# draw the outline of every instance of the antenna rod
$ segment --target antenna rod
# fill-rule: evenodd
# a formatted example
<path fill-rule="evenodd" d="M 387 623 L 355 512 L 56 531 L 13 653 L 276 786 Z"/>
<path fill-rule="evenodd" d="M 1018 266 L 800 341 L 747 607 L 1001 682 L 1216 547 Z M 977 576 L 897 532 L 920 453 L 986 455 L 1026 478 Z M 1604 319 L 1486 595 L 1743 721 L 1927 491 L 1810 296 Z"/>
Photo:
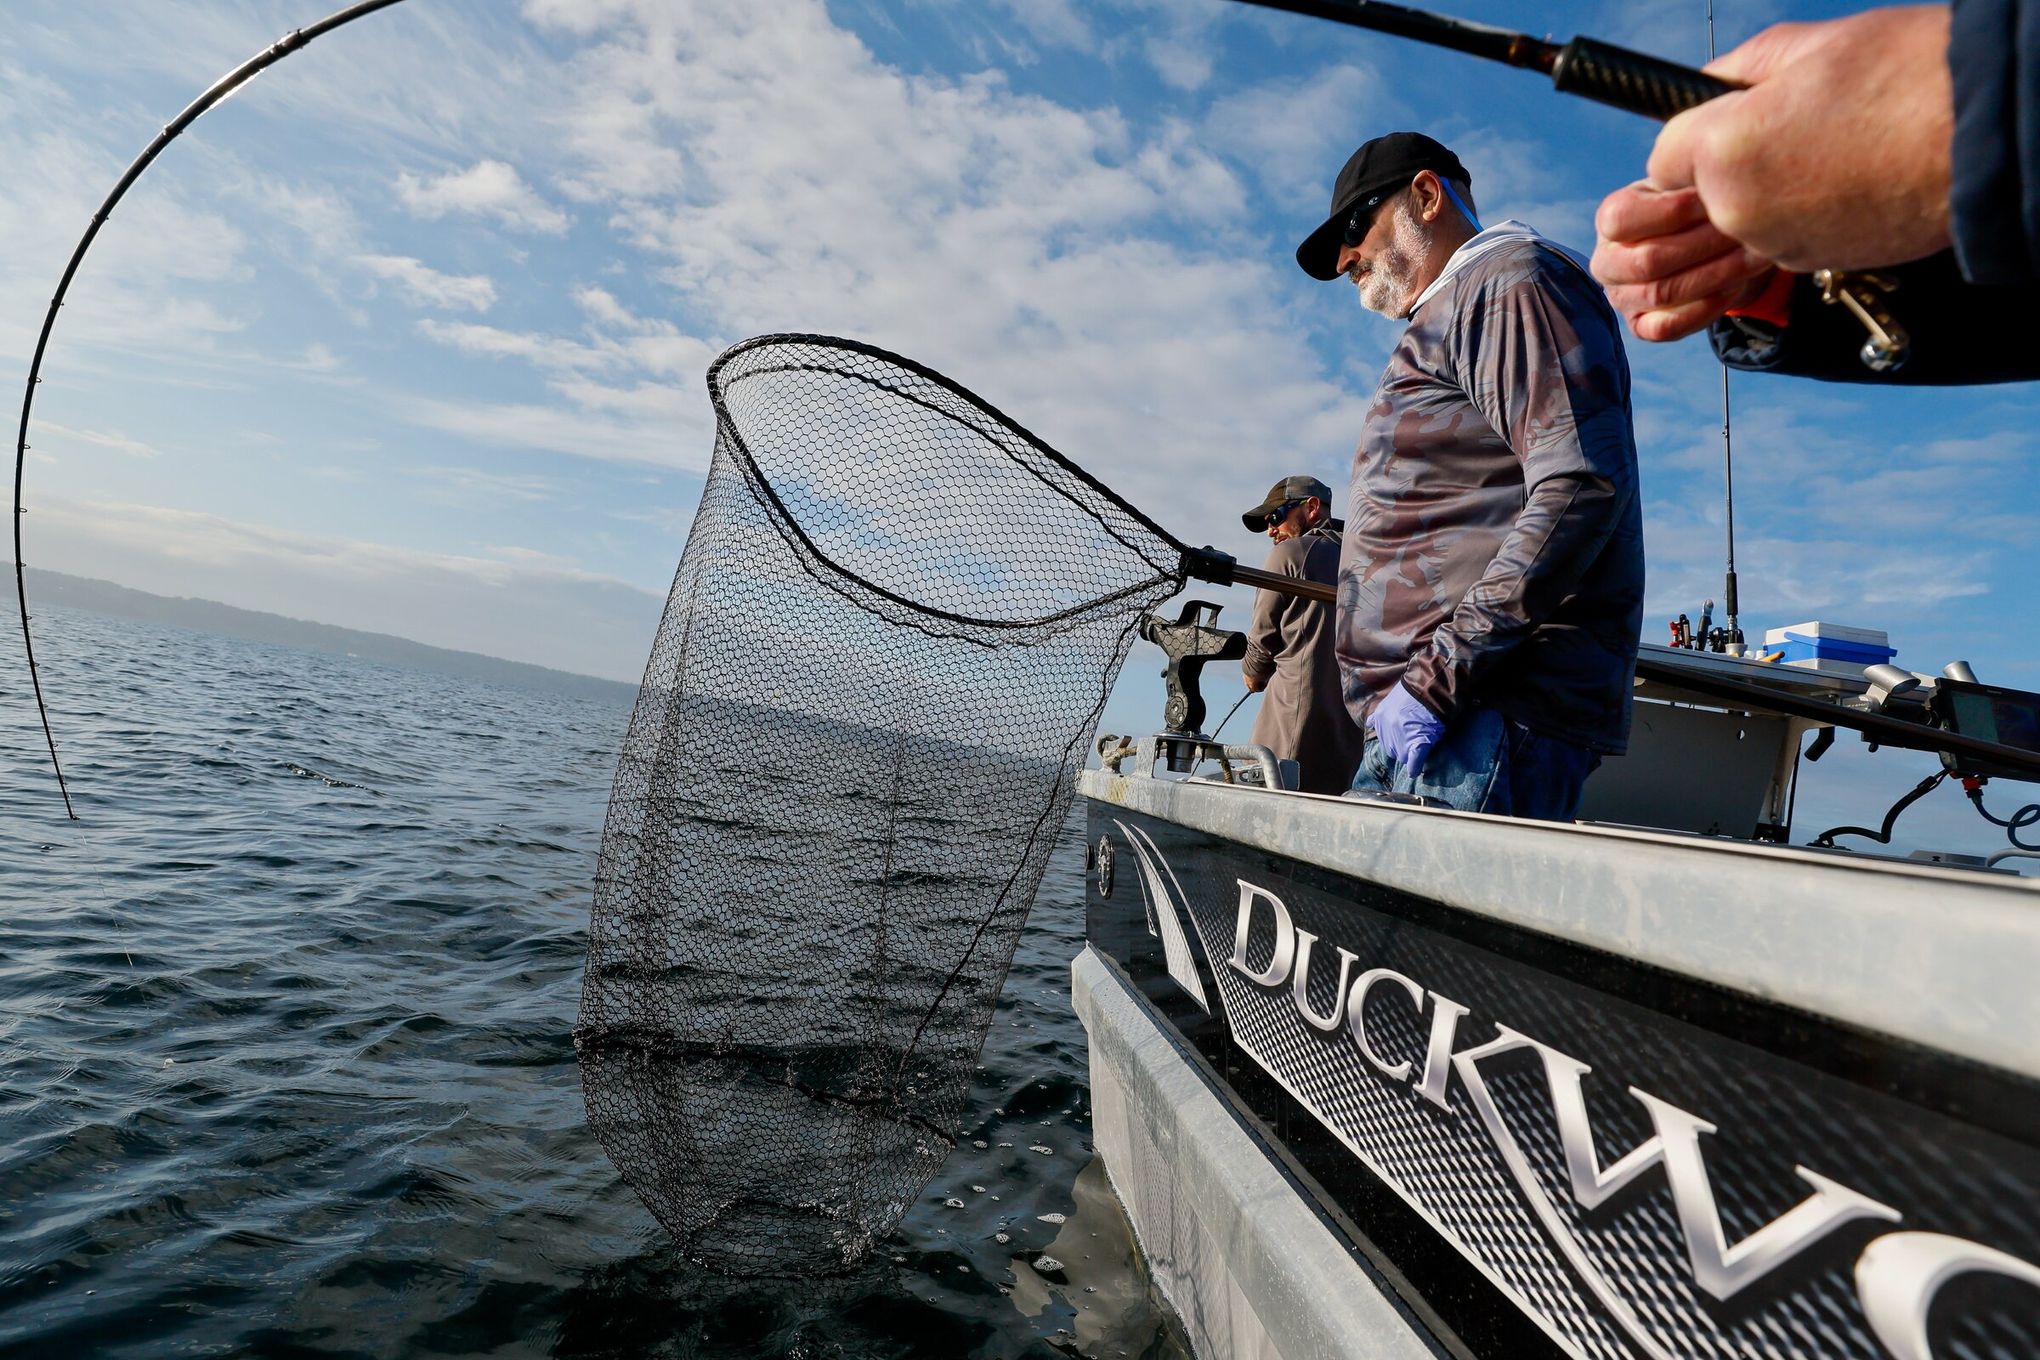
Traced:
<path fill-rule="evenodd" d="M 1739 625 L 1739 607 L 1734 545 L 1734 512 L 1730 391 L 1729 367 L 1723 361 L 1720 365 L 1721 379 L 1722 432 L 1724 467 L 1726 547 L 1725 603 L 1727 634 L 1724 650 L 1728 655 L 1739 656 L 1744 654 Z M 1716 56 L 1713 0 L 1707 0 L 1706 12 L 1709 62 Z"/>
<path fill-rule="evenodd" d="M 1722 431 L 1724 466 L 1726 553 L 1725 601 L 1728 635 L 1725 650 L 1729 655 L 1742 656 L 1745 650 L 1740 638 L 1737 581 L 1734 540 L 1734 504 L 1729 381 L 1728 367 L 1723 363 L 1721 375 L 1722 385 Z"/>

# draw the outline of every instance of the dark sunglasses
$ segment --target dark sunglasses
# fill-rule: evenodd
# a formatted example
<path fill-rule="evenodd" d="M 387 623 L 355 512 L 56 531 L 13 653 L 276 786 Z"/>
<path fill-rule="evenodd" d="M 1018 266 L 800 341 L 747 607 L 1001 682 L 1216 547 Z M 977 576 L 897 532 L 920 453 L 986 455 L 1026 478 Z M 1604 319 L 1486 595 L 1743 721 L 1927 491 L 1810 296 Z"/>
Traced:
<path fill-rule="evenodd" d="M 1303 501 L 1299 499 L 1287 501 L 1269 511 L 1264 519 L 1264 529 L 1271 528 L 1285 520 Z"/>
<path fill-rule="evenodd" d="M 1374 218 L 1383 202 L 1398 192 L 1402 186 L 1398 186 L 1377 193 L 1357 204 L 1347 218 L 1341 236 L 1342 242 L 1348 246 L 1357 246 L 1366 238 Z"/>

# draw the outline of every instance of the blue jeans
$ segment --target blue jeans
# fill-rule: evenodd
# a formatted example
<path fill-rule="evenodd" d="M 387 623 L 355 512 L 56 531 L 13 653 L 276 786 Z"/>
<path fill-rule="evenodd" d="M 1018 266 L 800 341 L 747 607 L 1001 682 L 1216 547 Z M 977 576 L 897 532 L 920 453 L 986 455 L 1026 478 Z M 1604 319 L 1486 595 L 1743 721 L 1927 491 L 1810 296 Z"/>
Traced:
<path fill-rule="evenodd" d="M 1598 755 L 1583 747 L 1534 732 L 1491 708 L 1480 708 L 1458 719 L 1429 753 L 1420 774 L 1413 779 L 1387 753 L 1371 730 L 1367 736 L 1363 758 L 1352 785 L 1355 792 L 1388 792 L 1429 796 L 1454 809 L 1541 820 L 1574 821 L 1586 778 L 1599 763 Z"/>

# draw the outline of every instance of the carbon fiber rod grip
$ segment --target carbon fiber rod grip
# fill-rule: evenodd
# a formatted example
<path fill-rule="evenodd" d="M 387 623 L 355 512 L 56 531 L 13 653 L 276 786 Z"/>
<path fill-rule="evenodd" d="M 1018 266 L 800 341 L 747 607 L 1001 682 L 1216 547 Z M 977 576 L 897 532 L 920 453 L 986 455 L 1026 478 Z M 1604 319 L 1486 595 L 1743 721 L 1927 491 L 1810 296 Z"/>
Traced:
<path fill-rule="evenodd" d="M 1632 112 L 1663 120 L 1740 87 L 1694 69 L 1581 36 L 1564 45 L 1550 69 L 1555 88 Z"/>

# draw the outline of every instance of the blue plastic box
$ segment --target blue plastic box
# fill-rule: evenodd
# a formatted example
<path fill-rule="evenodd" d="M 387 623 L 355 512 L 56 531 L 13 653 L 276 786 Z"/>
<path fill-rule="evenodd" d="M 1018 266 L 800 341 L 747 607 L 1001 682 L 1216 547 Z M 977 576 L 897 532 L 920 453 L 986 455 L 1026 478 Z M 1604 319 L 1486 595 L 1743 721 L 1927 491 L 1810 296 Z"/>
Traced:
<path fill-rule="evenodd" d="M 1829 639 L 1807 638 L 1788 633 L 1782 643 L 1771 649 L 1784 652 L 1782 660 L 1789 662 L 1810 659 L 1825 659 L 1845 661 L 1864 666 L 1886 662 L 1897 654 L 1892 647 L 1858 644 Z"/>
<path fill-rule="evenodd" d="M 1859 672 L 1862 667 L 1891 661 L 1896 654 L 1883 631 L 1813 622 L 1768 630 L 1765 635 L 1765 649 L 1782 653 L 1781 662 L 1814 669 Z"/>

